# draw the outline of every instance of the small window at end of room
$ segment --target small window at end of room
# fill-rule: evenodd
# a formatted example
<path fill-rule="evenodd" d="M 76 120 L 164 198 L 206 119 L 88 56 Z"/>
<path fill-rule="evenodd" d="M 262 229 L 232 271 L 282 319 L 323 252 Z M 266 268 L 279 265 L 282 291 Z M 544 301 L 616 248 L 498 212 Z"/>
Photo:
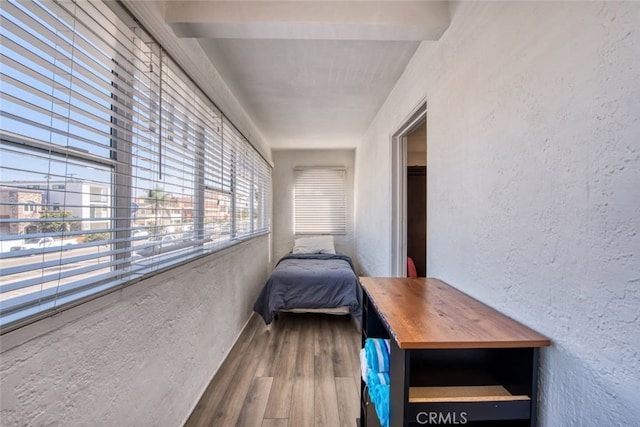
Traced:
<path fill-rule="evenodd" d="M 337 235 L 346 233 L 346 169 L 337 167 L 325 167 L 321 168 L 295 168 L 294 205 L 294 231 L 296 235 L 307 234 L 330 234 Z"/>

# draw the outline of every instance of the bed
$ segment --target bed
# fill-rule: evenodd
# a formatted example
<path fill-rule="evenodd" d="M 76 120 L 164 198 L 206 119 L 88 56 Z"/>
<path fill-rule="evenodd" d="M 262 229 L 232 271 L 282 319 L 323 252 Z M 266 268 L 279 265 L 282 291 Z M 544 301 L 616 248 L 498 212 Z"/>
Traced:
<path fill-rule="evenodd" d="M 351 260 L 348 256 L 330 251 L 308 250 L 300 251 L 296 243 L 293 251 L 280 259 L 264 286 L 254 305 L 254 309 L 264 320 L 266 324 L 270 324 L 279 311 L 317 311 L 333 313 L 343 312 L 351 315 L 360 321 L 362 308 L 362 297 L 360 285 Z M 335 311 L 341 308 L 345 311 Z"/>

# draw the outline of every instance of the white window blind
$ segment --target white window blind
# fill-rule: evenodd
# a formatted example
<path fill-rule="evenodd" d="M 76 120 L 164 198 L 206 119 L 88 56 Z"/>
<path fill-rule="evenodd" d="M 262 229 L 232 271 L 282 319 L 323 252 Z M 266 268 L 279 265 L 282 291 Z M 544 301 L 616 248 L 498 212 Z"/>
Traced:
<path fill-rule="evenodd" d="M 346 172 L 344 168 L 297 168 L 295 172 L 294 203 L 295 234 L 345 234 L 346 230 Z"/>
<path fill-rule="evenodd" d="M 157 43 L 113 2 L 49 1 L 0 1 L 1 70 L 0 179 L 0 326 L 4 329 L 43 316 L 166 268 L 270 230 L 271 167 Z"/>

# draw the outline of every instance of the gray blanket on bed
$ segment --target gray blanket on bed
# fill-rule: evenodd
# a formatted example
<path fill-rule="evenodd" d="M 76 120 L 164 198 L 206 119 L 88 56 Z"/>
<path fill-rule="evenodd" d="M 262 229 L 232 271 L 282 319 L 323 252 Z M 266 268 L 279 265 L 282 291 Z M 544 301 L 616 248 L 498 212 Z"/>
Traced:
<path fill-rule="evenodd" d="M 275 314 L 280 310 L 299 308 L 323 308 L 348 307 L 350 313 L 360 321 L 362 307 L 362 297 L 359 282 L 350 258 L 346 255 L 336 254 L 288 254 L 279 261 L 263 288 L 254 306 L 254 311 L 261 315 L 267 325 L 271 322 Z"/>

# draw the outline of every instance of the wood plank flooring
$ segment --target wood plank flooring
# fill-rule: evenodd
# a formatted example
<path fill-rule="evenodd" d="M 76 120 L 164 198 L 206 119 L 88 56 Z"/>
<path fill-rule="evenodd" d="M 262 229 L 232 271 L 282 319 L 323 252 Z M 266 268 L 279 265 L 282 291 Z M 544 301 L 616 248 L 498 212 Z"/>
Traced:
<path fill-rule="evenodd" d="M 271 325 L 266 326 L 260 317 L 254 314 L 225 361 L 205 391 L 184 427 L 221 427 L 236 426 L 259 427 L 354 427 L 359 416 L 359 401 L 360 373 L 358 352 L 360 347 L 360 333 L 355 321 L 346 321 L 343 316 L 283 313 Z"/>

